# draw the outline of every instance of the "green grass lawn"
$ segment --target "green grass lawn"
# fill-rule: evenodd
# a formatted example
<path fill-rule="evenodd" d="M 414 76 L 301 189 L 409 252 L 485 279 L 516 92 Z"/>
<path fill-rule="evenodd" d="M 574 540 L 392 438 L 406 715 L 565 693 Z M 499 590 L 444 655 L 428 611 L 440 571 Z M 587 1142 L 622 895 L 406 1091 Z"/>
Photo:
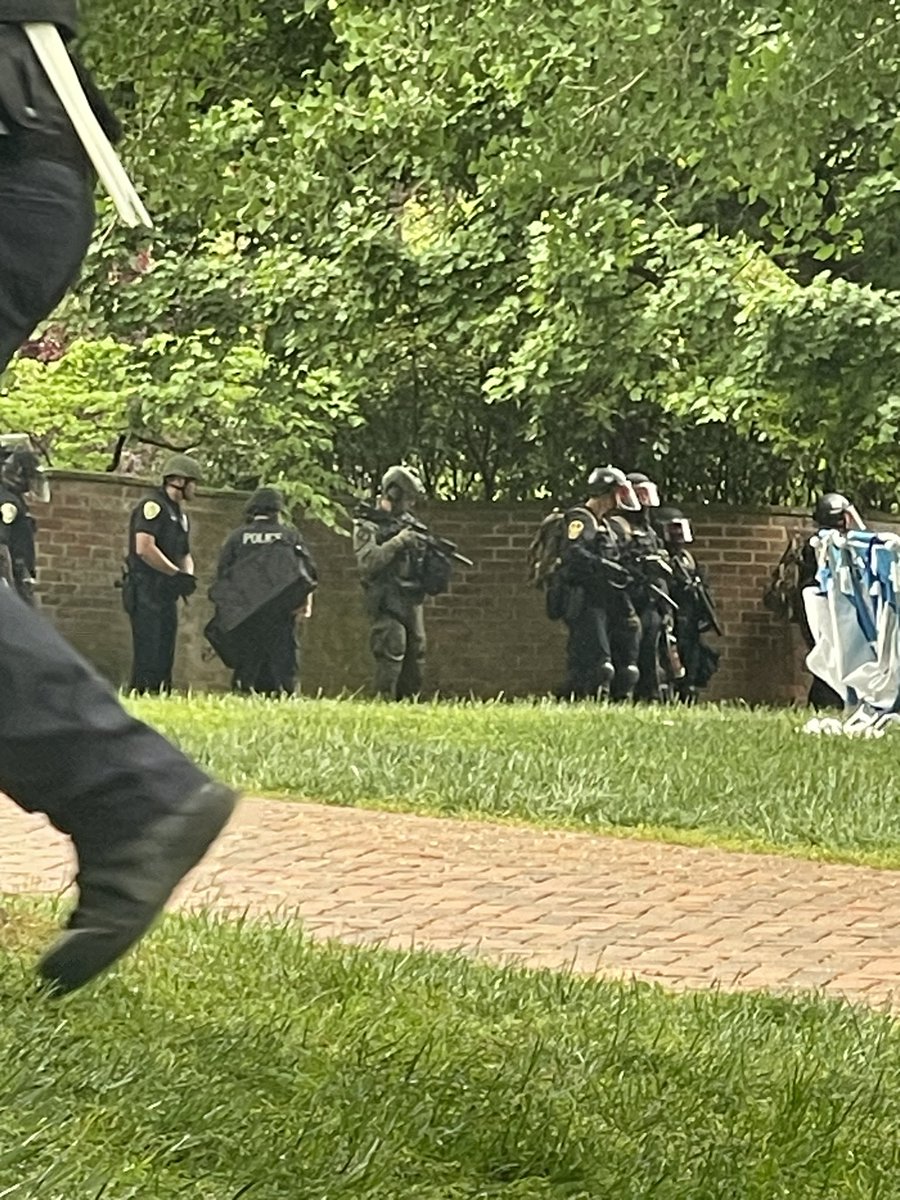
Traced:
<path fill-rule="evenodd" d="M 900 1196 L 900 1030 L 884 1016 L 832 1002 L 707 994 L 676 998 L 654 987 L 489 967 L 453 957 L 311 945 L 293 928 L 170 917 L 116 975 L 56 1005 L 33 995 L 25 981 L 33 949 L 46 935 L 47 909 L 15 900 L 0 931 L 2 969 L 0 1195 L 11 1200 L 349 1200 L 714 1200 L 871 1200 Z"/>
<path fill-rule="evenodd" d="M 253 792 L 306 798 L 329 804 L 380 807 L 447 815 L 512 820 L 751 849 L 772 849 L 802 855 L 900 867 L 900 733 L 879 741 L 815 738 L 796 733 L 806 714 L 709 707 L 693 709 L 606 709 L 548 703 L 387 705 L 347 700 L 303 700 L 284 703 L 198 696 L 127 701 L 135 712 L 167 732 L 211 770 Z"/>

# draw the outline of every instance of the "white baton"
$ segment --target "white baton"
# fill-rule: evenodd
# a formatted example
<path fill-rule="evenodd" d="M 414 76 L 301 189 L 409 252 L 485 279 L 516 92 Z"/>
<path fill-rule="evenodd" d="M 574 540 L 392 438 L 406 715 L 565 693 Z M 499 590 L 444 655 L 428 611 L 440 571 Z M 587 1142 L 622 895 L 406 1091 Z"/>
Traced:
<path fill-rule="evenodd" d="M 25 23 L 24 30 L 41 65 L 64 108 L 101 182 L 113 201 L 121 219 L 129 227 L 146 226 L 152 228 L 153 223 L 115 151 L 102 129 L 89 103 L 63 41 L 55 25 L 48 23 Z"/>

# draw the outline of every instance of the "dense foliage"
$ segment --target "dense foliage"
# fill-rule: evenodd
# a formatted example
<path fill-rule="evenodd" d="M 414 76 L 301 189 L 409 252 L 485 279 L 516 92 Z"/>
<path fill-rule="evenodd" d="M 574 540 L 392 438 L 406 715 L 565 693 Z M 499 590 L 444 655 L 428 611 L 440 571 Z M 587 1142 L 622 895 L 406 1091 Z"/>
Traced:
<path fill-rule="evenodd" d="M 868 503 L 891 504 L 900 438 L 900 149 L 896 86 L 900 41 L 895 0 L 797 0 L 787 5 L 712 0 L 489 0 L 475 7 L 456 0 L 309 0 L 291 7 L 269 0 L 84 2 L 86 54 L 132 131 L 124 153 L 158 221 L 152 236 L 124 233 L 105 216 L 82 290 L 8 381 L 17 408 L 63 463 L 109 460 L 116 432 L 130 432 L 130 445 L 200 445 L 220 482 L 251 483 L 262 474 L 297 479 L 308 502 L 368 484 L 386 462 L 402 455 L 419 463 L 433 487 L 445 494 L 516 498 L 576 488 L 585 466 L 603 458 L 655 470 L 682 497 L 748 501 L 804 501 L 816 487 L 842 484 Z"/>

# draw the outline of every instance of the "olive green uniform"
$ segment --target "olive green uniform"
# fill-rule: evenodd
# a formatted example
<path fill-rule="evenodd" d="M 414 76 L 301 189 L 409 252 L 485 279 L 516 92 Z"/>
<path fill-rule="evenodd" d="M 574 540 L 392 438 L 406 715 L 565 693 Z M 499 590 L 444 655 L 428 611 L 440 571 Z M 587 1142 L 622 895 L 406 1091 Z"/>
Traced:
<path fill-rule="evenodd" d="M 426 648 L 426 639 L 423 608 L 425 592 L 421 582 L 424 548 L 419 538 L 386 510 L 383 517 L 370 510 L 365 518 L 359 517 L 354 521 L 353 544 L 364 593 L 367 614 L 371 623 L 370 644 L 375 664 L 375 692 L 385 698 L 400 699 L 416 695 L 421 690 Z"/>

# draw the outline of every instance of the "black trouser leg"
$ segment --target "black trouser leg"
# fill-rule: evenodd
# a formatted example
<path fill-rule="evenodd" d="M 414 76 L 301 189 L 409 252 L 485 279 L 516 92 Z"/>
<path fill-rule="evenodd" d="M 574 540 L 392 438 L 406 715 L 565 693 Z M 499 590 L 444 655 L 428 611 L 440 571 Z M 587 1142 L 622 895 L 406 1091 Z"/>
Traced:
<path fill-rule="evenodd" d="M 269 689 L 273 694 L 292 695 L 297 691 L 298 657 L 296 625 L 293 617 L 289 617 L 282 621 L 273 629 L 267 660 L 269 679 Z"/>
<path fill-rule="evenodd" d="M 808 704 L 818 711 L 829 710 L 843 710 L 845 706 L 840 694 L 836 691 L 825 680 L 813 675 L 808 695 Z"/>
<path fill-rule="evenodd" d="M 638 660 L 639 678 L 635 693 L 635 700 L 658 701 L 660 697 L 660 664 L 659 659 L 662 619 L 653 601 L 644 604 L 638 613 L 640 624 L 640 636 Z"/>
<path fill-rule="evenodd" d="M 0 592 L 0 788 L 25 809 L 47 813 L 58 827 L 68 833 L 86 833 L 94 827 L 98 810 L 105 814 L 96 835 L 104 841 L 169 809 L 175 799 L 197 788 L 207 777 L 163 737 L 126 714 L 111 688 L 61 637 L 43 616 L 30 609 L 6 588 Z"/>
<path fill-rule="evenodd" d="M 75 170 L 52 162 L 34 159 L 14 161 L 0 161 L 0 373 L 4 370 L 15 351 L 58 304 L 76 276 L 90 242 L 94 219 L 92 185 Z"/>
<path fill-rule="evenodd" d="M 297 684 L 297 658 L 296 635 L 293 618 L 287 618 L 273 623 L 265 628 L 254 631 L 248 635 L 245 648 L 241 650 L 241 662 L 234 675 L 233 684 L 234 690 L 245 693 L 256 693 L 266 695 L 293 695 Z"/>
<path fill-rule="evenodd" d="M 610 639 L 615 672 L 610 698 L 620 701 L 631 700 L 639 677 L 638 661 L 641 635 L 640 620 L 627 593 L 623 591 L 617 594 L 610 606 Z"/>
<path fill-rule="evenodd" d="M 609 614 L 606 608 L 585 604 L 580 612 L 566 621 L 569 632 L 566 654 L 566 677 L 558 693 L 561 697 L 577 699 L 595 697 L 608 688 L 612 680 L 613 670 L 609 628 Z"/>
<path fill-rule="evenodd" d="M 227 820 L 234 803 L 234 792 L 217 784 L 158 733 L 127 715 L 112 690 L 39 613 L 33 611 L 8 589 L 1 588 L 0 601 L 0 788 L 25 810 L 45 813 L 58 829 L 72 837 L 77 851 L 79 902 L 70 919 L 69 930 L 44 958 L 40 972 L 56 992 L 75 989 L 111 964 L 148 930 L 180 878 L 198 861 Z"/>
<path fill-rule="evenodd" d="M 126 714 L 110 688 L 42 617 L 8 589 L 0 590 L 0 788 L 24 809 L 46 813 L 55 826 L 73 838 L 78 857 L 79 900 L 66 933 L 44 958 L 39 971 L 56 992 L 73 990 L 110 965 L 146 931 L 181 877 L 198 861 L 227 820 L 234 803 L 234 792 L 213 782 L 163 737 Z M 0 165 L 0 372 L 20 344 L 61 298 L 77 272 L 90 239 L 93 222 L 91 186 L 79 173 L 52 163 L 4 158 Z"/>
<path fill-rule="evenodd" d="M 579 614 L 566 618 L 568 633 L 566 649 L 566 674 L 558 693 L 561 698 L 582 699 L 593 695 L 596 688 L 596 671 L 599 655 L 596 623 L 593 618 L 592 610 L 585 604 Z"/>
<path fill-rule="evenodd" d="M 171 690 L 177 627 L 177 600 L 160 595 L 160 589 L 139 584 L 135 590 L 134 608 L 130 616 L 132 628 L 133 660 L 130 688 L 141 693 L 167 691 Z"/>

